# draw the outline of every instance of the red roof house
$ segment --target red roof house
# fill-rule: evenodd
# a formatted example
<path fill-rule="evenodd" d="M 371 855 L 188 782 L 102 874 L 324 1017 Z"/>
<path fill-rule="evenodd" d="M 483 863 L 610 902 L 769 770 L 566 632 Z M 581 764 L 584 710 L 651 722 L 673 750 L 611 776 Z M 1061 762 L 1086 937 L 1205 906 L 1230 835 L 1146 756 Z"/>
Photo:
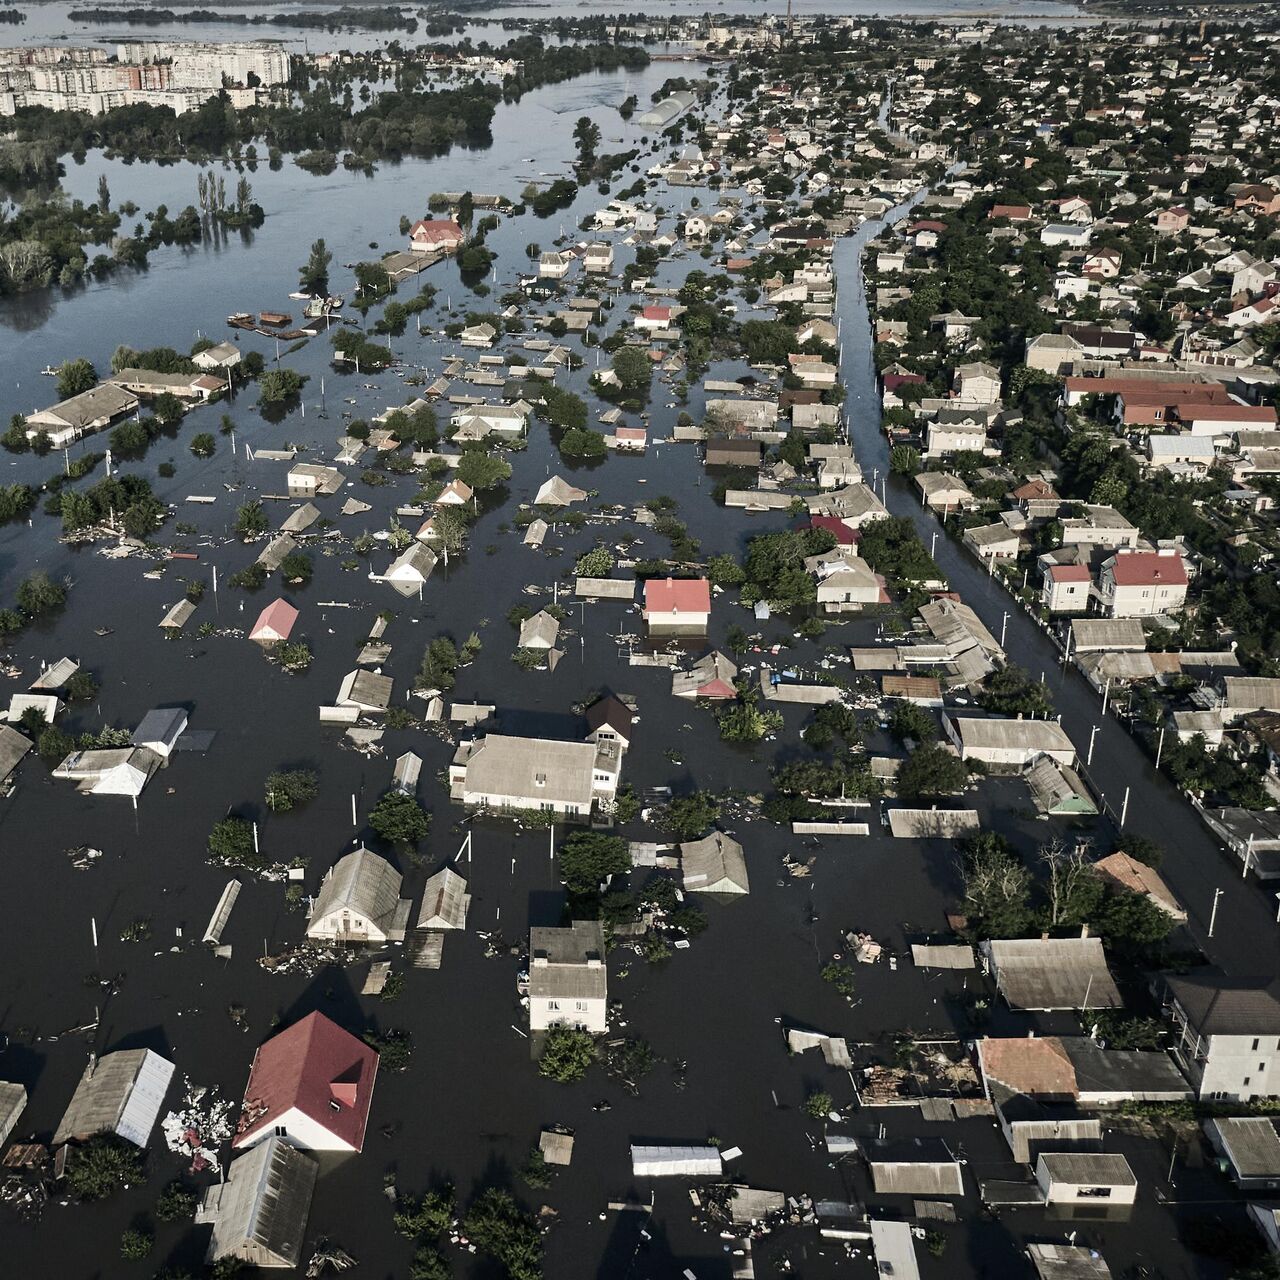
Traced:
<path fill-rule="evenodd" d="M 259 643 L 271 644 L 287 640 L 298 617 L 298 610 L 281 597 L 263 609 L 249 634 L 250 639 Z"/>
<path fill-rule="evenodd" d="M 452 219 L 431 219 L 417 221 L 410 230 L 410 248 L 417 250 L 450 252 L 462 244 L 465 235 L 460 225 Z"/>
<path fill-rule="evenodd" d="M 372 1048 L 317 1011 L 263 1043 L 255 1054 L 232 1146 L 243 1149 L 274 1135 L 303 1150 L 361 1151 L 363 1144 L 379 1057 Z"/>
<path fill-rule="evenodd" d="M 642 308 L 635 322 L 638 327 L 664 329 L 670 326 L 671 320 L 671 307 L 651 305 Z"/>
<path fill-rule="evenodd" d="M 711 609 L 709 581 L 705 578 L 689 579 L 664 578 L 646 580 L 644 616 L 651 633 L 700 635 L 705 634 Z"/>
<path fill-rule="evenodd" d="M 844 546 L 856 545 L 860 539 L 860 531 L 853 529 L 840 516 L 814 515 L 809 518 L 809 526 L 816 529 L 822 529 L 831 533 L 836 539 L 837 545 Z"/>

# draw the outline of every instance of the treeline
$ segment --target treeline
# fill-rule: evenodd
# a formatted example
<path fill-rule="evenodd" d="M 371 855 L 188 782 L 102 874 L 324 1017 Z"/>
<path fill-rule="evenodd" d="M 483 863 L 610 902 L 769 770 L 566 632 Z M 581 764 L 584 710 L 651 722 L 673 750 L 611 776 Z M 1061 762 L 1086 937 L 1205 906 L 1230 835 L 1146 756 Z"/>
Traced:
<path fill-rule="evenodd" d="M 272 25 L 312 29 L 335 30 L 345 28 L 362 28 L 372 30 L 404 30 L 411 34 L 417 31 L 417 19 L 405 16 L 399 8 L 387 6 L 367 8 L 344 6 L 330 11 L 252 15 L 199 9 L 176 11 L 169 9 L 135 8 L 124 10 L 95 7 L 72 10 L 69 16 L 73 22 L 160 26 L 181 23 L 214 23 L 247 25 Z"/>

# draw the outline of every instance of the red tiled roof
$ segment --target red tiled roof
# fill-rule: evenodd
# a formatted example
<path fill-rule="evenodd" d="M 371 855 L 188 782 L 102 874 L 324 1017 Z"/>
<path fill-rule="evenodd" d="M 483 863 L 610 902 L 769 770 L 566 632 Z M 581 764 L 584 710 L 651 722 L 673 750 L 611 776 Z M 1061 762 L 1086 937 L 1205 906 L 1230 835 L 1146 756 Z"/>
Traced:
<path fill-rule="evenodd" d="M 1161 554 L 1157 552 L 1134 552 L 1116 555 L 1111 563 L 1112 577 L 1117 586 L 1165 585 L 1186 585 L 1188 581 L 1185 567 L 1180 556 L 1176 554 Z"/>
<path fill-rule="evenodd" d="M 645 614 L 696 613 L 709 614 L 711 606 L 709 581 L 705 578 L 689 579 L 651 579 L 645 582 Z"/>
<path fill-rule="evenodd" d="M 1050 567 L 1048 572 L 1051 579 L 1056 582 L 1087 582 L 1091 580 L 1091 575 L 1088 567 L 1081 565 L 1056 565 Z"/>
<path fill-rule="evenodd" d="M 658 306 L 645 306 L 641 312 L 641 317 L 647 320 L 662 321 L 668 321 L 671 313 L 670 307 Z"/>
<path fill-rule="evenodd" d="M 1075 1097 L 1079 1094 L 1075 1070 L 1058 1037 L 987 1038 L 980 1042 L 981 1063 L 987 1080 L 998 1082 L 1019 1093 L 1035 1096 Z"/>
<path fill-rule="evenodd" d="M 242 1146 L 294 1107 L 358 1152 L 362 1148 L 378 1063 L 377 1052 L 317 1011 L 263 1043 L 256 1053 L 245 1093 L 243 1108 L 233 1146 Z"/>
<path fill-rule="evenodd" d="M 456 221 L 448 219 L 434 219 L 430 220 L 420 220 L 411 227 L 410 235 L 413 240 L 437 243 L 452 240 L 460 240 L 465 237 L 461 227 Z"/>
<path fill-rule="evenodd" d="M 1245 421 L 1274 424 L 1277 420 L 1276 408 L 1270 405 L 1254 406 L 1234 404 L 1197 404 L 1177 404 L 1178 416 L 1184 420 L 1235 421 Z"/>
<path fill-rule="evenodd" d="M 825 530 L 831 533 L 836 537 L 838 545 L 856 545 L 860 537 L 860 533 L 852 528 L 843 520 L 837 516 L 813 515 L 809 521 L 810 527 Z"/>

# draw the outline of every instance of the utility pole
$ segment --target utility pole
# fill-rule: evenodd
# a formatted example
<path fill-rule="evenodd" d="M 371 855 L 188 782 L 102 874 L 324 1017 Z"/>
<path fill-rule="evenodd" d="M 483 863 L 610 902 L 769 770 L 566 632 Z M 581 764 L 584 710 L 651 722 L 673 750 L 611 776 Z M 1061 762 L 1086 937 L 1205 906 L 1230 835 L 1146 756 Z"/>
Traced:
<path fill-rule="evenodd" d="M 1214 937 L 1214 933 L 1216 922 L 1216 917 L 1220 898 L 1224 891 L 1220 887 L 1215 890 L 1211 916 L 1208 928 L 1207 935 L 1210 938 Z"/>
<path fill-rule="evenodd" d="M 1087 767 L 1091 766 L 1094 744 L 1099 725 L 1094 725 L 1091 730 L 1089 745 L 1086 762 Z"/>

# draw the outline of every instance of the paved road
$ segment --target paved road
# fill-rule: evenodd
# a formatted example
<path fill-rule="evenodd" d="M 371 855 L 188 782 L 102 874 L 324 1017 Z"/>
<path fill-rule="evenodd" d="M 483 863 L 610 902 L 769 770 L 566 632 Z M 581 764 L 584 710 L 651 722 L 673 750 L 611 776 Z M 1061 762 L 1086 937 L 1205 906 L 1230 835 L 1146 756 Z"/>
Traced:
<path fill-rule="evenodd" d="M 1058 649 L 1002 588 L 947 532 L 934 514 L 920 505 L 914 485 L 891 475 L 884 484 L 884 501 L 893 514 L 911 517 L 927 546 L 938 532 L 934 556 L 950 583 L 998 638 L 1007 612 L 1006 650 L 1011 660 L 1036 674 L 1044 672 L 1063 723 L 1083 760 L 1093 726 L 1098 725 L 1090 777 L 1117 813 L 1129 788 L 1126 830 L 1157 839 L 1168 852 L 1160 872 L 1188 912 L 1191 935 L 1217 965 L 1233 976 L 1274 975 L 1280 962 L 1280 925 L 1276 921 L 1277 902 L 1272 890 L 1242 876 L 1239 861 L 1223 851 L 1180 792 L 1159 774 L 1123 725 L 1112 716 L 1102 717 L 1100 699 L 1074 667 L 1064 673 Z M 888 471 L 888 443 L 880 428 L 880 406 L 872 353 L 872 335 L 861 266 L 862 251 L 882 226 L 876 222 L 837 242 L 835 256 L 842 346 L 841 372 L 847 395 L 845 410 L 857 456 L 869 483 L 875 475 L 878 490 Z M 1213 939 L 1206 936 L 1216 890 L 1222 889 Z M 894 223 L 909 214 L 915 200 L 891 212 L 885 220 Z"/>

